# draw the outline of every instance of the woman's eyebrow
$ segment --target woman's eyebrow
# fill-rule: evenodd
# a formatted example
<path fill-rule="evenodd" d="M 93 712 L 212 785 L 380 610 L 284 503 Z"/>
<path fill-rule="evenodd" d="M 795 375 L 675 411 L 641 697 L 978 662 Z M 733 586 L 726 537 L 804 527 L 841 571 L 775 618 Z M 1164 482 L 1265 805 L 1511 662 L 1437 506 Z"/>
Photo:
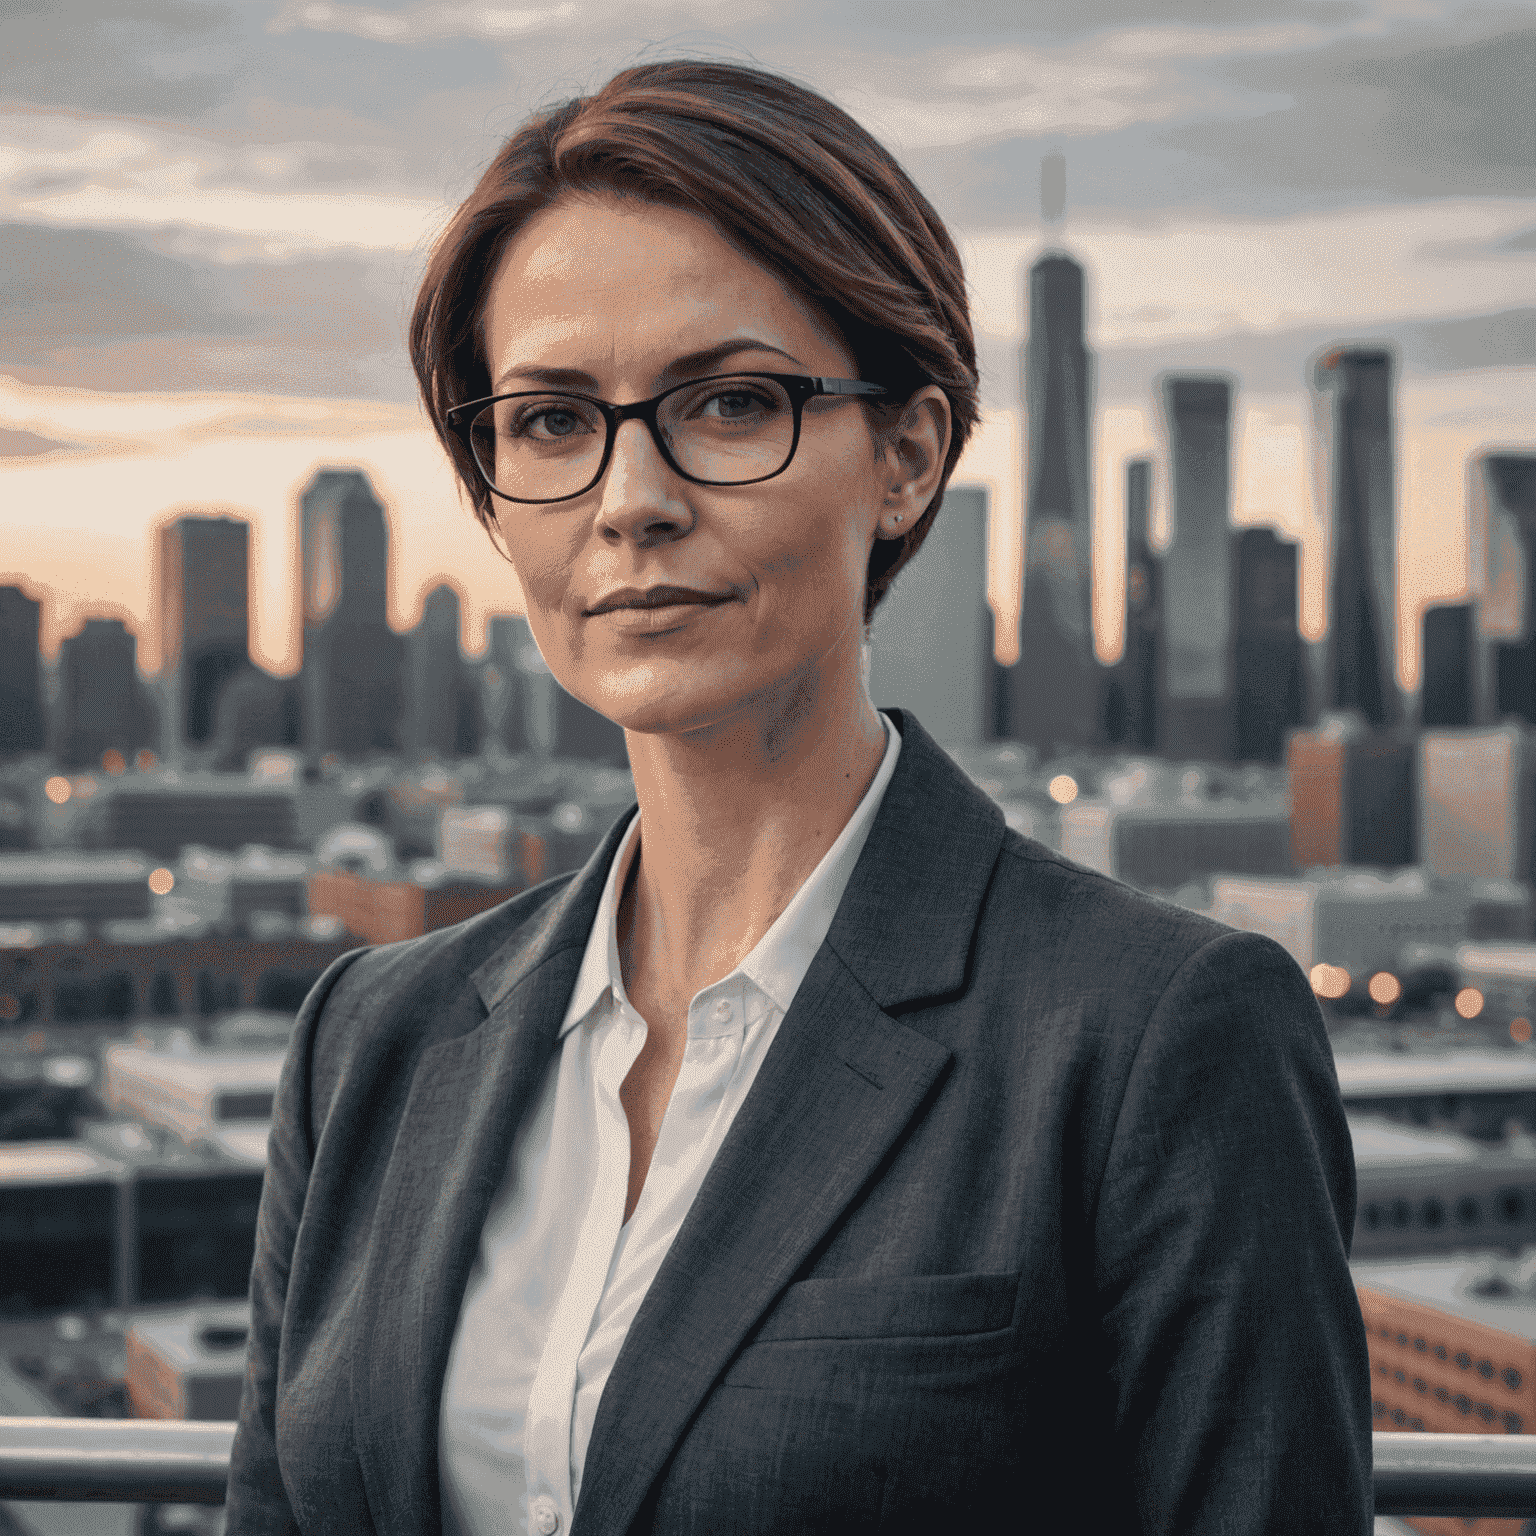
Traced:
<path fill-rule="evenodd" d="M 783 358 L 799 369 L 805 368 L 798 358 L 772 344 L 756 338 L 735 338 L 705 349 L 682 355 L 667 365 L 660 377 L 664 379 L 683 379 L 708 373 L 730 357 L 748 351 L 767 352 Z M 597 382 L 590 373 L 580 369 L 525 364 L 512 366 L 501 373 L 492 387 L 499 392 L 514 380 L 560 388 L 594 390 Z"/>

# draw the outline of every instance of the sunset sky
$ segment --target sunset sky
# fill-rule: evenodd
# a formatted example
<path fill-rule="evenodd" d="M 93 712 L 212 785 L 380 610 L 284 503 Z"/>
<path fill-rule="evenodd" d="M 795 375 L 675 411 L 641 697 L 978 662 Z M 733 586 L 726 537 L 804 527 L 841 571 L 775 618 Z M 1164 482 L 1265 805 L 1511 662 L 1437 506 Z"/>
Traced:
<path fill-rule="evenodd" d="M 427 587 L 446 576 L 466 595 L 466 645 L 480 646 L 485 613 L 518 607 L 517 585 L 462 506 L 417 405 L 403 343 L 404 319 L 429 241 L 504 137 L 532 107 L 592 89 L 623 64 L 687 52 L 779 68 L 834 97 L 895 150 L 957 234 L 970 277 L 988 417 L 959 477 L 992 488 L 992 600 L 1005 624 L 1016 615 L 1021 436 L 1017 418 L 1023 270 L 1046 244 L 1037 214 L 1040 156 L 1067 155 L 1068 215 L 1050 239 L 1085 263 L 1096 378 L 1096 618 L 1101 655 L 1119 650 L 1124 460 L 1160 451 L 1152 383 L 1163 369 L 1224 369 L 1235 375 L 1234 519 L 1275 525 L 1303 542 L 1304 628 L 1315 638 L 1326 623 L 1324 526 L 1305 365 L 1325 345 L 1387 342 L 1397 350 L 1402 667 L 1414 682 L 1420 606 L 1466 591 L 1467 459 L 1486 447 L 1536 447 L 1536 6 L 1425 0 L 842 0 L 575 0 L 397 4 L 22 0 L 7 7 L 0 84 L 0 572 L 41 597 L 49 652 L 91 612 L 121 613 L 142 633 L 141 662 L 154 667 L 148 531 L 168 515 L 223 512 L 251 521 L 256 659 L 281 671 L 298 664 L 293 562 L 296 496 L 317 467 L 366 468 L 392 516 L 392 620 L 412 625 Z"/>

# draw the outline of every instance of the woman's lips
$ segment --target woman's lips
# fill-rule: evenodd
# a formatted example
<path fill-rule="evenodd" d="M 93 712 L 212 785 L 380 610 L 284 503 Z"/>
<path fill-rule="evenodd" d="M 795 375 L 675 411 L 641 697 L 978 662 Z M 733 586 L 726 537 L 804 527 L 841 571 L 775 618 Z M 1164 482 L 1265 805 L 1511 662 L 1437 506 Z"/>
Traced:
<path fill-rule="evenodd" d="M 670 602 L 655 606 L 626 606 L 609 609 L 590 617 L 612 626 L 623 633 L 641 634 L 666 632 L 682 626 L 701 615 L 730 601 L 728 597 L 709 599 L 701 597 L 695 600 Z"/>

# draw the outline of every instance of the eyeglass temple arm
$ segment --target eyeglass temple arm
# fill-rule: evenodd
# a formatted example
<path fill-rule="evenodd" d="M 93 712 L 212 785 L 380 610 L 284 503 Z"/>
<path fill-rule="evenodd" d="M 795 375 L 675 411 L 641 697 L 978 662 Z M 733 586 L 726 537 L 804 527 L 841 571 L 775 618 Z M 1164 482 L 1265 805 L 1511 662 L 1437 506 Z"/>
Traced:
<path fill-rule="evenodd" d="M 881 396 L 888 393 L 885 387 L 863 381 L 818 377 L 814 381 L 819 393 L 830 395 L 855 396 Z"/>

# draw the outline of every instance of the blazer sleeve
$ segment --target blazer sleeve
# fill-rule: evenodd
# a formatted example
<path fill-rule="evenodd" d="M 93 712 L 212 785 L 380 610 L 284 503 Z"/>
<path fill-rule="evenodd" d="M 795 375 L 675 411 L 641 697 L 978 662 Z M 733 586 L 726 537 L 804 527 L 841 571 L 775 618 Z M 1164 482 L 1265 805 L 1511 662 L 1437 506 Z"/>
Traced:
<path fill-rule="evenodd" d="M 254 1260 L 250 1282 L 251 1328 L 226 1501 L 226 1536 L 285 1536 L 299 1531 L 279 1469 L 276 1438 L 276 1402 L 287 1286 L 291 1260 L 302 1216 L 314 1152 L 311 1109 L 314 1046 L 325 1004 L 342 973 L 366 950 L 358 949 L 339 957 L 328 967 L 301 1006 L 275 1098 L 266 1169 L 258 1214 Z"/>
<path fill-rule="evenodd" d="M 1256 935 L 1230 932 L 1209 940 L 1179 968 L 1149 1018 L 1132 1066 L 1108 1153 L 1095 1218 L 1095 1283 L 1108 1360 L 1116 1465 L 1128 1469 L 1123 1512 L 1129 1529 L 1194 1536 L 1367 1535 L 1372 1529 L 1370 1380 L 1364 1329 L 1347 1261 L 1355 1213 L 1355 1167 L 1333 1061 L 1318 1007 L 1299 968 L 1277 944 Z"/>

